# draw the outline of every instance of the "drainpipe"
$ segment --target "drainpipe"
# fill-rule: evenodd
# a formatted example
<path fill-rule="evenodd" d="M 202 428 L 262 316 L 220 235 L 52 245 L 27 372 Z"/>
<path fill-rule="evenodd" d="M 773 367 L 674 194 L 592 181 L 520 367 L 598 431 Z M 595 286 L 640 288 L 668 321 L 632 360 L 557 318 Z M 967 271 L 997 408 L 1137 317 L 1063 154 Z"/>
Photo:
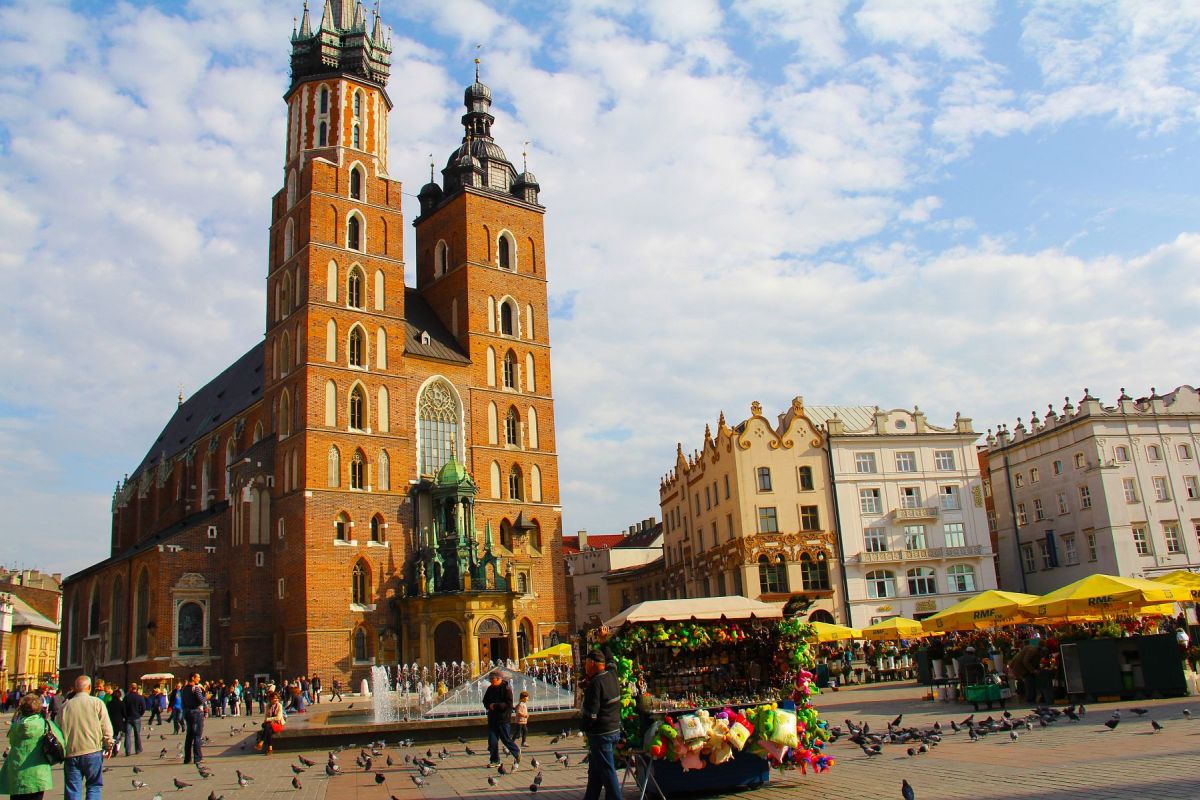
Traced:
<path fill-rule="evenodd" d="M 1021 543 L 1019 537 L 1019 527 L 1016 509 L 1009 458 L 1005 453 L 1004 458 L 1004 467 L 1006 478 L 1007 493 L 1014 530 L 1014 547 L 1016 554 L 1016 563 L 1021 579 L 1022 593 L 1028 593 L 1027 581 L 1021 551 Z"/>
<path fill-rule="evenodd" d="M 834 530 L 838 551 L 840 579 L 842 589 L 843 611 L 847 625 L 852 625 L 853 622 L 850 609 L 850 603 L 844 546 L 842 538 L 842 528 L 832 452 L 832 443 L 828 435 L 826 435 L 826 457 L 832 496 Z"/>

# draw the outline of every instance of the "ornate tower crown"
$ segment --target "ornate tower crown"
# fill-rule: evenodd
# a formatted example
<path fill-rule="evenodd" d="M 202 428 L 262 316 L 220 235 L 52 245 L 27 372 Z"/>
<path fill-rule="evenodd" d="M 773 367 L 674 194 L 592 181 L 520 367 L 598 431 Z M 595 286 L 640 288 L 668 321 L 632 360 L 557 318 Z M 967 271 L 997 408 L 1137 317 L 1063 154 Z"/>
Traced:
<path fill-rule="evenodd" d="M 317 28 L 313 29 L 306 1 L 299 29 L 293 32 L 291 61 L 292 89 L 302 82 L 314 77 L 342 73 L 384 87 L 389 79 L 391 46 L 378 13 L 374 12 L 373 24 L 368 32 L 366 13 L 361 0 L 324 0 L 322 15 Z"/>

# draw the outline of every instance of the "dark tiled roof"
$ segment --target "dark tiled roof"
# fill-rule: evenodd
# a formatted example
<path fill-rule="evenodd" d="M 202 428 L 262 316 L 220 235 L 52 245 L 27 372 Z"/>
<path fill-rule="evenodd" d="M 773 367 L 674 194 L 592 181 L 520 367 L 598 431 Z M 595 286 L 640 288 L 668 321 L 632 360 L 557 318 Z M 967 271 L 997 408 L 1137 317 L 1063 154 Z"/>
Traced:
<path fill-rule="evenodd" d="M 405 295 L 405 320 L 406 328 L 404 348 L 406 354 L 460 363 L 470 363 L 470 359 L 453 335 L 446 328 L 436 313 L 417 290 L 406 286 Z M 422 341 L 422 333 L 428 334 L 429 340 L 428 345 Z"/>
<path fill-rule="evenodd" d="M 202 388 L 197 391 L 178 408 L 133 474 L 137 475 L 145 469 L 157 465 L 164 454 L 169 458 L 186 449 L 202 437 L 238 414 L 261 398 L 263 382 L 264 343 L 260 342 Z"/>
<path fill-rule="evenodd" d="M 620 548 L 643 548 L 652 546 L 655 539 L 663 533 L 663 524 L 660 522 L 652 526 L 636 532 L 623 538 L 619 543 L 613 546 Z"/>

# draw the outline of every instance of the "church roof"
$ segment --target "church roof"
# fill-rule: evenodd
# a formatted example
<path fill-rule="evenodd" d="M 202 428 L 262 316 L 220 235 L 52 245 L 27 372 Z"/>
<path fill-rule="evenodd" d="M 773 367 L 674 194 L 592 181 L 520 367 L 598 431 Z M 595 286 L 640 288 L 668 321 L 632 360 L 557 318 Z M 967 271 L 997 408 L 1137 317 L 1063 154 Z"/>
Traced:
<path fill-rule="evenodd" d="M 459 363 L 470 363 L 470 358 L 456 339 L 445 326 L 436 312 L 432 309 L 417 289 L 405 287 L 405 320 L 406 330 L 404 347 L 406 355 L 412 355 Z"/>
<path fill-rule="evenodd" d="M 158 464 L 162 456 L 169 458 L 185 450 L 204 436 L 262 398 L 264 343 L 260 342 L 180 405 L 153 444 L 133 475 Z"/>

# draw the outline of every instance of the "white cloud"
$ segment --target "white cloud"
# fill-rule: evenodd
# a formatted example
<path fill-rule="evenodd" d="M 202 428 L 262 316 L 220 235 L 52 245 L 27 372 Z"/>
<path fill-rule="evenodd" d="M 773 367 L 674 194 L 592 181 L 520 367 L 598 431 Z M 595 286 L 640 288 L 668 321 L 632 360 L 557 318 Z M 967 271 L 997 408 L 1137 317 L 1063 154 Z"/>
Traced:
<path fill-rule="evenodd" d="M 981 0 L 866 0 L 854 17 L 855 23 L 862 32 L 876 42 L 894 44 L 916 50 L 931 49 L 950 59 L 973 59 L 979 56 L 982 35 L 990 28 L 994 3 Z"/>

